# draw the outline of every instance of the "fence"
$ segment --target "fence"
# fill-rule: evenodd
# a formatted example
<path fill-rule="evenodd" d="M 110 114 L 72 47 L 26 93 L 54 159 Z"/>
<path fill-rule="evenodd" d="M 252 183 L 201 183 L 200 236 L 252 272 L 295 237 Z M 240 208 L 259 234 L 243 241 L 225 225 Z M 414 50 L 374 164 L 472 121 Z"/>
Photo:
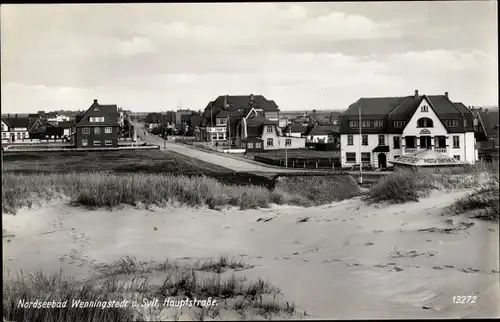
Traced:
<path fill-rule="evenodd" d="M 341 166 L 340 158 L 287 158 L 287 164 L 289 168 L 304 168 L 323 169 L 327 168 L 329 169 L 336 168 L 340 168 Z M 285 166 L 286 164 L 285 159 L 266 158 L 268 157 L 255 156 L 254 161 L 262 162 L 263 163 L 278 166 Z"/>

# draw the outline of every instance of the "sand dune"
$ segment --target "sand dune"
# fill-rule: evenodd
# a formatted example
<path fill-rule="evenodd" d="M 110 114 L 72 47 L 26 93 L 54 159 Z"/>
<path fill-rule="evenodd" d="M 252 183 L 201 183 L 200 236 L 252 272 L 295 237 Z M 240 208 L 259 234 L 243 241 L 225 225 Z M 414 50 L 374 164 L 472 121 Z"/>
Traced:
<path fill-rule="evenodd" d="M 4 238 L 4 273 L 40 269 L 47 271 L 59 271 L 61 266 L 65 275 L 86 276 L 91 265 L 97 263 L 107 263 L 126 255 L 142 260 L 182 259 L 186 261 L 215 258 L 222 254 L 232 257 L 243 258 L 255 268 L 236 273 L 252 278 L 262 277 L 280 288 L 287 300 L 295 302 L 297 310 L 306 311 L 310 318 L 362 319 L 367 318 L 442 318 L 499 317 L 499 228 L 497 223 L 483 222 L 460 216 L 449 217 L 441 216 L 443 209 L 466 191 L 457 191 L 449 194 L 437 193 L 417 203 L 385 206 L 366 206 L 359 198 L 312 208 L 277 206 L 271 209 L 242 211 L 235 209 L 221 211 L 180 208 L 142 210 L 125 207 L 120 209 L 91 211 L 59 203 L 36 210 L 22 210 L 16 215 L 3 215 L 3 227 L 13 236 Z M 465 295 L 477 296 L 476 304 L 453 304 L 452 297 Z"/>

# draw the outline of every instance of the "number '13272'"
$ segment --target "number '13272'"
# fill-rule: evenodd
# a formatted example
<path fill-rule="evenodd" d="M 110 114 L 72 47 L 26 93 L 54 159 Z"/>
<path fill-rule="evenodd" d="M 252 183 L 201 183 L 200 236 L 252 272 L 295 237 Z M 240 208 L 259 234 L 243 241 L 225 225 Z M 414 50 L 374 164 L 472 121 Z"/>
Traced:
<path fill-rule="evenodd" d="M 475 304 L 477 300 L 477 296 L 453 296 L 452 298 L 452 302 L 455 304 Z"/>

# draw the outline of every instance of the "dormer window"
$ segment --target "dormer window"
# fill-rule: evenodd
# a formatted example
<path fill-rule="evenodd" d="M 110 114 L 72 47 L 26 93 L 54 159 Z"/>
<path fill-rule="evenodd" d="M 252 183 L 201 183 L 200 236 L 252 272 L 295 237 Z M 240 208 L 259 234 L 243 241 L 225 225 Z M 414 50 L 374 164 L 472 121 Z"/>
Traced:
<path fill-rule="evenodd" d="M 394 128 L 402 128 L 406 125 L 406 121 L 394 121 Z"/>
<path fill-rule="evenodd" d="M 428 112 L 428 106 L 426 105 L 422 105 L 421 108 L 421 112 Z"/>
<path fill-rule="evenodd" d="M 104 122 L 104 117 L 102 116 L 98 117 L 89 117 L 89 122 L 94 123 L 100 123 Z"/>

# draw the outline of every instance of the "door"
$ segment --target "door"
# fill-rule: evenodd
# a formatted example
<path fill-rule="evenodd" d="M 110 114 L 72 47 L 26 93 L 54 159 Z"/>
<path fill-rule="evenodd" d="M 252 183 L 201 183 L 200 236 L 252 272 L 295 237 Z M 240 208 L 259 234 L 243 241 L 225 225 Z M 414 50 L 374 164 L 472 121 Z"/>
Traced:
<path fill-rule="evenodd" d="M 386 153 L 379 153 L 378 156 L 378 165 L 380 169 L 386 169 L 387 167 L 387 158 L 385 154 Z"/>
<path fill-rule="evenodd" d="M 420 148 L 423 149 L 430 149 L 431 147 L 431 137 L 429 136 L 421 136 L 420 139 Z"/>
<path fill-rule="evenodd" d="M 15 142 L 15 135 L 13 132 L 11 135 L 11 142 Z"/>

